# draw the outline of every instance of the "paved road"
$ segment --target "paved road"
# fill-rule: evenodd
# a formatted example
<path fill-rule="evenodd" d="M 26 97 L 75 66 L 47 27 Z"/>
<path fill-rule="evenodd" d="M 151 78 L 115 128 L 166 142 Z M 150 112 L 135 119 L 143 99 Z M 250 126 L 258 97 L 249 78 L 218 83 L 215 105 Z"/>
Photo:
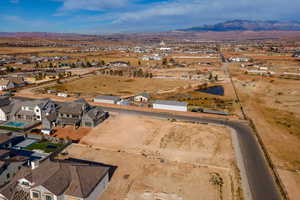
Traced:
<path fill-rule="evenodd" d="M 145 116 L 165 118 L 196 122 L 205 123 L 211 123 L 220 125 L 224 125 L 234 129 L 236 131 L 241 153 L 242 154 L 243 162 L 245 167 L 245 171 L 248 181 L 251 194 L 253 200 L 278 200 L 282 198 L 279 192 L 276 184 L 268 168 L 268 166 L 263 154 L 257 141 L 253 133 L 251 128 L 245 123 L 220 119 L 215 119 L 199 117 L 192 117 L 179 115 L 175 115 L 166 113 L 157 113 L 124 109 L 103 107 L 104 110 L 110 112 L 118 112 L 128 114 L 144 115 Z"/>

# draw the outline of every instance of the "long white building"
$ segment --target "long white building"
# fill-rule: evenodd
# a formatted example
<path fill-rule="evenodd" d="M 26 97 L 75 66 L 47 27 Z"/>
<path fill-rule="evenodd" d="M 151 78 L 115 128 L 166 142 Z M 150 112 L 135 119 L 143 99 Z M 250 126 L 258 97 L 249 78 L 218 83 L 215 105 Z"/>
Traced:
<path fill-rule="evenodd" d="M 188 104 L 184 102 L 175 101 L 159 100 L 158 100 L 153 103 L 153 108 L 156 109 L 169 110 L 178 111 L 182 111 L 187 112 L 188 108 L 187 107 Z"/>

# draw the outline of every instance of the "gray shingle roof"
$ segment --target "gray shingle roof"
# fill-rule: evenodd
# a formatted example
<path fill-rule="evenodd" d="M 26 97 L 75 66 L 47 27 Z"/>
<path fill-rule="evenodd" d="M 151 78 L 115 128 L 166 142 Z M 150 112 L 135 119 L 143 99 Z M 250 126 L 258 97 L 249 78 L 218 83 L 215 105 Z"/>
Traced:
<path fill-rule="evenodd" d="M 37 169 L 31 170 L 28 168 L 22 168 L 13 179 L 11 182 L 4 187 L 0 189 L 0 194 L 4 195 L 7 199 L 12 200 L 13 197 L 16 190 L 16 187 L 19 179 L 24 178 L 31 182 L 35 184 L 33 188 L 40 185 L 44 187 L 49 190 L 52 194 L 59 195 L 64 194 L 76 197 L 83 198 L 87 198 L 95 188 L 108 172 L 109 167 L 104 167 L 100 165 L 91 164 L 87 163 L 66 161 L 58 160 L 53 161 L 48 159 L 43 162 Z"/>
<path fill-rule="evenodd" d="M 166 105 L 177 106 L 185 106 L 189 105 L 185 102 L 174 101 L 164 100 L 158 100 L 153 103 L 154 104 Z"/>
<path fill-rule="evenodd" d="M 103 178 L 110 168 L 101 166 L 75 162 L 63 161 L 54 161 L 46 160 L 36 169 L 32 171 L 32 173 L 25 177 L 36 184 L 34 187 L 41 185 L 43 186 L 56 195 L 64 194 L 69 195 L 76 197 L 85 198 L 89 196 L 89 195 Z"/>
<path fill-rule="evenodd" d="M 9 105 L 11 101 L 10 101 L 9 97 L 1 97 L 0 95 L 0 107 L 4 106 Z"/>

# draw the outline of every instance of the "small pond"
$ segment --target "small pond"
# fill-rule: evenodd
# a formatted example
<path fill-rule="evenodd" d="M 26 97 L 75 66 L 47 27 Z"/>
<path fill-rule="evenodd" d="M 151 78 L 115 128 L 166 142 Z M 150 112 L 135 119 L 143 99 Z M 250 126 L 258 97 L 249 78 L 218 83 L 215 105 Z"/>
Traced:
<path fill-rule="evenodd" d="M 207 87 L 209 88 L 195 90 L 196 92 L 200 92 L 216 95 L 223 96 L 224 94 L 224 90 L 223 86 L 213 86 L 211 87 Z"/>

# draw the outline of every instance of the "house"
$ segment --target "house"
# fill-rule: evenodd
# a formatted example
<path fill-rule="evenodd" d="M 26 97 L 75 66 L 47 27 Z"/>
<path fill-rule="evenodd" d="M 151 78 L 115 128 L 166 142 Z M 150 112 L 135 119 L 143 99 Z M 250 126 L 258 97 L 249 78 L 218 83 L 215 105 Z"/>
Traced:
<path fill-rule="evenodd" d="M 15 86 L 13 82 L 7 79 L 0 79 L 0 91 L 8 90 L 14 88 Z"/>
<path fill-rule="evenodd" d="M 250 62 L 251 60 L 251 58 L 243 57 L 230 57 L 229 60 L 231 62 Z"/>
<path fill-rule="evenodd" d="M 52 100 L 48 99 L 35 99 L 37 100 L 18 101 L 16 100 L 12 109 L 11 116 L 13 120 L 35 121 L 42 121 L 42 118 L 49 115 L 53 112 L 55 112 L 56 106 Z"/>
<path fill-rule="evenodd" d="M 168 110 L 177 111 L 182 111 L 186 112 L 188 110 L 187 107 L 188 104 L 184 102 L 175 101 L 159 100 L 158 100 L 153 103 L 153 108 L 156 109 Z"/>
<path fill-rule="evenodd" d="M 8 77 L 8 81 L 9 79 L 12 83 L 13 81 L 14 87 L 21 87 L 26 85 L 26 83 L 23 77 Z"/>
<path fill-rule="evenodd" d="M 57 96 L 62 97 L 63 97 L 67 98 L 69 95 L 65 93 L 58 93 Z"/>
<path fill-rule="evenodd" d="M 94 100 L 95 103 L 102 103 L 113 104 L 117 104 L 117 102 L 121 100 L 121 98 L 117 96 L 108 96 L 100 95 L 94 98 Z"/>
<path fill-rule="evenodd" d="M 52 113 L 46 116 L 42 119 L 42 128 L 41 132 L 45 135 L 49 135 L 51 134 L 53 129 L 52 129 L 56 124 L 57 114 L 56 112 L 52 112 Z"/>
<path fill-rule="evenodd" d="M 95 200 L 99 198 L 105 190 L 109 181 L 109 169 L 111 168 L 99 164 L 75 161 L 55 160 L 47 159 L 34 169 L 25 168 L 21 170 L 11 182 L 0 189 L 0 199 L 7 200 L 66 200 Z"/>
<path fill-rule="evenodd" d="M 0 96 L 0 121 L 5 121 L 9 120 L 9 116 L 12 106 L 12 105 L 11 101 L 9 97 Z"/>
<path fill-rule="evenodd" d="M 94 127 L 98 125 L 98 124 L 106 119 L 108 114 L 101 109 L 101 108 L 89 105 L 84 99 L 80 99 L 72 102 L 66 102 L 62 103 L 58 109 L 57 113 L 57 117 L 56 124 L 61 126 L 70 125 L 77 127 L 80 126 L 90 127 Z"/>
<path fill-rule="evenodd" d="M 127 67 L 131 64 L 129 62 L 119 61 L 113 61 L 115 62 L 111 62 L 110 61 L 109 66 L 114 67 Z"/>
<path fill-rule="evenodd" d="M 296 52 L 291 56 L 294 57 L 300 57 L 300 51 L 298 51 Z"/>
<path fill-rule="evenodd" d="M 143 94 L 139 94 L 134 97 L 134 101 L 139 102 L 148 102 L 150 99 L 150 95 L 147 93 L 141 93 Z"/>
<path fill-rule="evenodd" d="M 17 156 L 8 156 L 8 158 L 4 159 L 0 159 L 0 187 L 8 183 L 22 167 L 22 166 L 26 165 L 29 159 L 29 157 L 23 156 L 19 156 L 15 155 Z"/>

